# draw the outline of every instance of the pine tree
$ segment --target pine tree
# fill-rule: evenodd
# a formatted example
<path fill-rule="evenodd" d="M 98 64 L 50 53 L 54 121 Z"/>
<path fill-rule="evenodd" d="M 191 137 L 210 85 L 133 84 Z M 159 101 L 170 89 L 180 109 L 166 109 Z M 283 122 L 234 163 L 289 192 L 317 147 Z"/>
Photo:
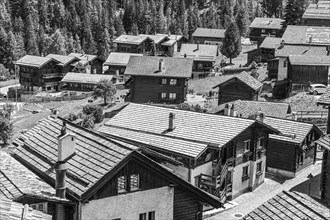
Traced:
<path fill-rule="evenodd" d="M 249 21 L 252 22 L 254 20 L 255 16 L 255 12 L 253 2 L 253 0 L 248 0 L 247 7 L 246 9 L 248 13 Z"/>
<path fill-rule="evenodd" d="M 17 46 L 16 40 L 15 36 L 12 31 L 9 31 L 7 38 L 8 46 L 8 56 L 11 62 L 12 61 L 16 61 L 18 57 L 16 57 L 14 53 Z"/>
<path fill-rule="evenodd" d="M 74 53 L 82 53 L 81 42 L 79 37 L 78 34 L 76 34 L 74 39 L 73 50 Z"/>
<path fill-rule="evenodd" d="M 223 44 L 221 48 L 221 53 L 227 57 L 228 58 L 230 58 L 230 64 L 232 64 L 232 59 L 237 57 L 240 53 L 242 48 L 241 47 L 241 38 L 239 30 L 236 23 L 234 22 L 232 22 L 228 27 L 225 32 L 225 36 L 223 42 Z"/>
<path fill-rule="evenodd" d="M 20 18 L 22 17 L 16 17 L 14 20 L 13 25 L 13 29 L 14 33 L 23 33 L 24 29 L 24 24 L 22 19 Z"/>
<path fill-rule="evenodd" d="M 2 27 L 0 27 L 0 62 L 3 63 L 5 62 L 5 59 L 7 59 L 8 53 L 8 42 L 7 44 L 8 37 L 6 32 L 4 28 Z"/>
<path fill-rule="evenodd" d="M 267 15 L 267 17 L 271 17 L 275 16 L 277 19 L 280 16 L 282 4 L 282 0 L 262 0 L 264 1 L 260 2 L 263 10 L 263 13 Z"/>
<path fill-rule="evenodd" d="M 239 8 L 237 13 L 236 22 L 237 26 L 238 26 L 240 33 L 241 36 L 245 37 L 247 32 L 248 32 L 248 17 L 247 12 L 243 3 Z"/>
<path fill-rule="evenodd" d="M 40 27 L 41 25 L 44 29 L 48 23 L 47 11 L 46 0 L 39 0 L 38 3 L 38 9 L 39 21 Z"/>
<path fill-rule="evenodd" d="M 5 7 L 5 2 L 0 2 L 0 23 L 2 27 L 6 30 L 10 30 L 12 27 L 11 17 L 7 10 L 6 5 Z"/>
<path fill-rule="evenodd" d="M 26 23 L 25 36 L 26 36 L 25 39 L 26 39 L 25 46 L 27 54 L 32 55 L 39 55 L 39 53 L 36 39 L 34 25 L 33 26 L 32 16 L 30 15 L 28 15 Z"/>
<path fill-rule="evenodd" d="M 74 52 L 74 40 L 72 35 L 70 33 L 69 36 L 68 36 L 66 41 L 65 44 L 66 53 L 69 54 Z"/>
<path fill-rule="evenodd" d="M 121 18 L 121 16 L 116 16 L 118 17 L 115 17 L 114 27 L 116 31 L 116 35 L 120 36 L 121 35 L 126 34 L 124 27 L 123 22 Z"/>
<path fill-rule="evenodd" d="M 283 28 L 284 31 L 288 25 L 298 25 L 301 23 L 303 14 L 304 14 L 305 9 L 304 11 L 305 4 L 304 6 L 304 1 L 300 0 L 287 0 L 285 9 L 284 10 L 284 20 L 282 28 Z"/>
<path fill-rule="evenodd" d="M 159 8 L 157 15 L 156 24 L 156 32 L 159 33 L 165 33 L 165 23 L 164 8 L 164 4 L 162 0 L 161 0 Z"/>
<path fill-rule="evenodd" d="M 24 41 L 23 37 L 21 33 L 16 33 L 15 35 L 16 43 L 16 47 L 13 53 L 13 55 L 15 59 L 16 60 L 17 60 L 26 55 L 26 52 L 24 46 Z"/>
<path fill-rule="evenodd" d="M 220 23 L 221 27 L 225 28 L 225 29 L 230 25 L 233 20 L 233 9 L 231 4 L 231 0 L 222 0 L 221 5 L 219 7 L 218 11 L 220 18 Z"/>
<path fill-rule="evenodd" d="M 150 30 L 151 34 L 156 34 L 157 30 L 156 22 L 153 21 L 156 21 L 157 17 L 157 10 L 154 0 L 150 0 L 150 15 L 149 13 L 151 21 L 152 22 L 148 22 L 150 25 Z"/>

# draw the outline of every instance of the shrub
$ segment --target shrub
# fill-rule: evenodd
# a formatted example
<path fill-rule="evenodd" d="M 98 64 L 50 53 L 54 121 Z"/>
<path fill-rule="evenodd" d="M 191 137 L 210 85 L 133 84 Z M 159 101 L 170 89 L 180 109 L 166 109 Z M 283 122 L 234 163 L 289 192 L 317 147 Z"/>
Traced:
<path fill-rule="evenodd" d="M 87 115 L 87 116 L 92 115 L 94 117 L 94 121 L 92 122 L 97 123 L 98 123 L 102 122 L 103 118 L 103 111 L 102 107 L 99 106 L 94 104 L 88 104 L 83 107 L 83 113 Z"/>

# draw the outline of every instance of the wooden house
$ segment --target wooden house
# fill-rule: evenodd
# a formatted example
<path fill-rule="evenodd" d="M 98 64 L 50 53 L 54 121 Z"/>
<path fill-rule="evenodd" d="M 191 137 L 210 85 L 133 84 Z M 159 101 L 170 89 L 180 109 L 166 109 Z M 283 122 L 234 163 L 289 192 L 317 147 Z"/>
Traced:
<path fill-rule="evenodd" d="M 325 26 L 330 27 L 330 4 L 321 4 L 317 3 L 319 4 L 309 4 L 308 8 L 305 11 L 302 18 L 303 20 L 303 24 L 307 26 Z"/>
<path fill-rule="evenodd" d="M 0 151 L 0 183 L 0 198 L 9 200 L 20 203 L 25 204 L 33 208 L 51 216 L 55 219 L 61 212 L 66 212 L 67 214 L 71 211 L 64 211 L 72 209 L 71 201 L 67 199 L 63 199 L 56 197 L 55 189 L 41 179 L 27 168 L 5 152 Z"/>
<path fill-rule="evenodd" d="M 176 104 L 183 103 L 185 99 L 187 91 L 187 82 L 190 77 L 191 79 L 193 60 L 188 58 L 158 57 L 147 56 L 137 57 L 132 56 L 129 60 L 125 73 L 125 75 L 131 76 L 131 81 L 128 81 L 130 88 L 130 92 L 128 97 L 131 102 L 142 103 L 152 102 L 153 103 L 169 103 Z"/>
<path fill-rule="evenodd" d="M 42 57 L 38 56 L 26 55 L 17 61 L 16 63 L 20 68 L 19 76 L 20 75 L 19 81 L 21 85 L 21 89 L 23 93 L 27 92 L 28 93 L 33 93 L 41 91 L 59 91 L 59 83 L 63 76 L 61 72 L 61 67 L 59 66 L 60 62 L 52 58 L 48 57 Z"/>
<path fill-rule="evenodd" d="M 108 72 L 105 74 L 116 75 L 117 77 L 122 76 L 123 76 L 125 71 L 130 57 L 133 56 L 143 56 L 143 54 L 131 53 L 127 53 L 111 52 L 104 64 L 104 66 L 108 66 Z"/>
<path fill-rule="evenodd" d="M 178 57 L 184 57 L 191 58 L 193 59 L 192 76 L 194 78 L 203 78 L 209 75 L 211 69 L 213 69 L 215 64 L 220 64 L 220 60 L 218 56 L 219 55 L 218 46 L 216 45 L 194 44 L 183 44 L 179 53 L 177 53 L 173 56 Z"/>
<path fill-rule="evenodd" d="M 74 64 L 80 60 L 76 57 L 62 55 L 54 54 L 48 54 L 46 57 L 52 58 L 60 62 L 58 65 L 61 67 L 61 72 L 63 77 L 66 73 L 67 73 L 72 71 L 74 68 Z"/>
<path fill-rule="evenodd" d="M 219 88 L 218 95 L 218 105 L 220 105 L 227 102 L 234 101 L 239 99 L 243 100 L 247 100 L 258 101 L 258 97 L 261 91 L 262 87 L 262 83 L 253 77 L 248 73 L 246 72 L 242 72 L 242 73 L 228 77 L 218 85 L 213 87 L 213 89 L 217 88 L 218 87 Z"/>
<path fill-rule="evenodd" d="M 253 220 L 288 219 L 302 219 L 325 220 L 329 219 L 330 215 L 330 211 L 329 206 L 307 194 L 296 191 L 290 191 L 283 191 L 279 193 L 275 196 L 264 203 L 257 208 L 246 215 L 240 219 L 245 220 Z"/>
<path fill-rule="evenodd" d="M 172 56 L 174 52 L 174 47 L 172 47 L 164 46 L 164 43 L 169 41 L 170 39 L 165 35 L 154 35 L 140 34 L 139 36 L 145 37 L 149 37 L 152 41 L 152 50 L 151 55 L 156 56 Z"/>
<path fill-rule="evenodd" d="M 99 57 L 95 55 L 85 54 L 75 53 L 71 53 L 67 56 L 75 57 L 79 59 L 80 60 L 76 62 L 72 65 L 74 66 L 73 71 L 76 72 L 82 72 L 90 74 L 103 74 L 103 66 L 104 60 Z"/>
<path fill-rule="evenodd" d="M 217 45 L 220 47 L 222 44 L 225 34 L 226 29 L 220 29 L 202 28 L 197 28 L 192 35 L 192 43 L 199 44 L 197 43 L 202 44 Z"/>
<path fill-rule="evenodd" d="M 158 162 L 169 168 L 173 172 L 192 184 L 216 196 L 222 201 L 235 198 L 248 191 L 252 191 L 263 183 L 264 179 L 266 162 L 265 151 L 268 145 L 268 139 L 269 133 L 278 133 L 278 131 L 256 120 L 245 119 L 236 117 L 224 116 L 215 115 L 141 104 L 130 103 L 101 127 L 98 131 L 102 134 L 115 139 L 124 139 L 132 144 L 137 144 L 142 147 L 169 157 L 172 161 L 162 158 L 158 158 Z"/>
<path fill-rule="evenodd" d="M 293 120 L 288 120 L 263 116 L 258 118 L 264 123 L 280 131 L 281 135 L 271 134 L 269 137 L 269 144 L 267 150 L 267 171 L 276 174 L 287 177 L 294 177 L 302 170 L 312 164 L 316 161 L 316 149 L 315 140 L 319 139 L 323 132 L 316 126 L 312 124 L 300 122 Z"/>
<path fill-rule="evenodd" d="M 149 37 L 145 36 L 124 35 L 123 35 L 121 35 L 112 42 L 117 44 L 117 52 L 134 53 L 139 53 L 147 55 L 150 55 L 153 48 L 153 42 Z"/>
<path fill-rule="evenodd" d="M 253 21 L 249 27 L 250 29 L 250 39 L 251 41 L 255 41 L 260 45 L 266 36 L 267 37 L 278 37 L 278 38 L 282 37 L 282 22 L 284 22 L 285 21 L 279 18 L 268 18 L 256 17 Z"/>
<path fill-rule="evenodd" d="M 61 81 L 61 89 L 63 90 L 76 91 L 83 91 L 88 92 L 93 91 L 94 88 L 100 80 L 105 79 L 109 80 L 114 84 L 116 83 L 116 79 L 117 78 L 112 75 L 94 74 L 79 73 L 73 72 L 68 72 Z"/>
<path fill-rule="evenodd" d="M 315 84 L 320 83 L 327 85 L 330 83 L 330 56 L 314 56 L 294 55 L 290 55 L 288 59 L 288 79 L 292 81 L 292 83 L 299 84 L 307 85 L 309 83 Z"/>
<path fill-rule="evenodd" d="M 187 182 L 140 152 L 139 147 L 120 140 L 109 139 L 94 132 L 75 125 L 63 119 L 50 117 L 41 121 L 21 138 L 15 141 L 16 149 L 14 157 L 39 176 L 43 180 L 55 187 L 57 195 L 70 199 L 74 207 L 71 215 L 66 215 L 59 219 L 95 220 L 114 219 L 172 219 L 176 220 L 189 219 L 202 219 L 203 203 L 218 208 L 223 206 L 218 199 Z M 62 151 L 63 147 L 68 151 Z M 64 152 L 68 152 L 67 157 Z M 34 141 L 36 139 L 41 141 Z"/>
<path fill-rule="evenodd" d="M 179 52 L 181 48 L 181 45 L 185 43 L 188 43 L 189 41 L 187 38 L 181 35 L 165 34 L 155 34 L 158 36 L 166 36 L 169 40 L 162 43 L 162 46 L 167 47 L 169 48 L 167 50 L 166 48 L 167 53 L 165 53 L 170 55 L 168 56 L 174 56 L 172 55 L 176 52 Z M 173 50 L 173 54 L 172 52 Z"/>

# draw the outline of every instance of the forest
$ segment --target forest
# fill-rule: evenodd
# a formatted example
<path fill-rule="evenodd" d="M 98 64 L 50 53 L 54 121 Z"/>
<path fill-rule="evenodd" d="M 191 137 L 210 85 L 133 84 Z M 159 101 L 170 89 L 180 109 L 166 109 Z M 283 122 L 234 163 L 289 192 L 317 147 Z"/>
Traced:
<path fill-rule="evenodd" d="M 114 48 L 113 39 L 122 34 L 153 34 L 157 33 L 180 34 L 190 39 L 191 35 L 197 27 L 216 28 L 227 28 L 231 22 L 236 22 L 241 36 L 246 36 L 248 32 L 248 27 L 255 17 L 282 17 L 284 9 L 283 0 L 192 0 L 0 0 L 0 63 L 4 64 L 6 68 L 13 69 L 13 62 L 26 54 L 46 56 L 51 53 L 61 54 L 65 55 L 74 52 L 81 53 L 96 54 L 103 58 L 107 57 Z M 306 2 L 306 0 L 287 0 L 294 2 Z"/>

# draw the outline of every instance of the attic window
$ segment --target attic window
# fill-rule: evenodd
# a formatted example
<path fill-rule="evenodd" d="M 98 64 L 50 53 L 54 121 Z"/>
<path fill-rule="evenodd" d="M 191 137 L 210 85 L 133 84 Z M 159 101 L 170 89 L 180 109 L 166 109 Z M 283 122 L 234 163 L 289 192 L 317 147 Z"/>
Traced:
<path fill-rule="evenodd" d="M 120 193 L 127 192 L 127 188 L 126 177 L 124 176 L 119 176 L 118 179 L 118 193 Z"/>
<path fill-rule="evenodd" d="M 130 190 L 132 191 L 139 190 L 140 188 L 140 181 L 139 174 L 134 174 L 130 175 Z"/>

